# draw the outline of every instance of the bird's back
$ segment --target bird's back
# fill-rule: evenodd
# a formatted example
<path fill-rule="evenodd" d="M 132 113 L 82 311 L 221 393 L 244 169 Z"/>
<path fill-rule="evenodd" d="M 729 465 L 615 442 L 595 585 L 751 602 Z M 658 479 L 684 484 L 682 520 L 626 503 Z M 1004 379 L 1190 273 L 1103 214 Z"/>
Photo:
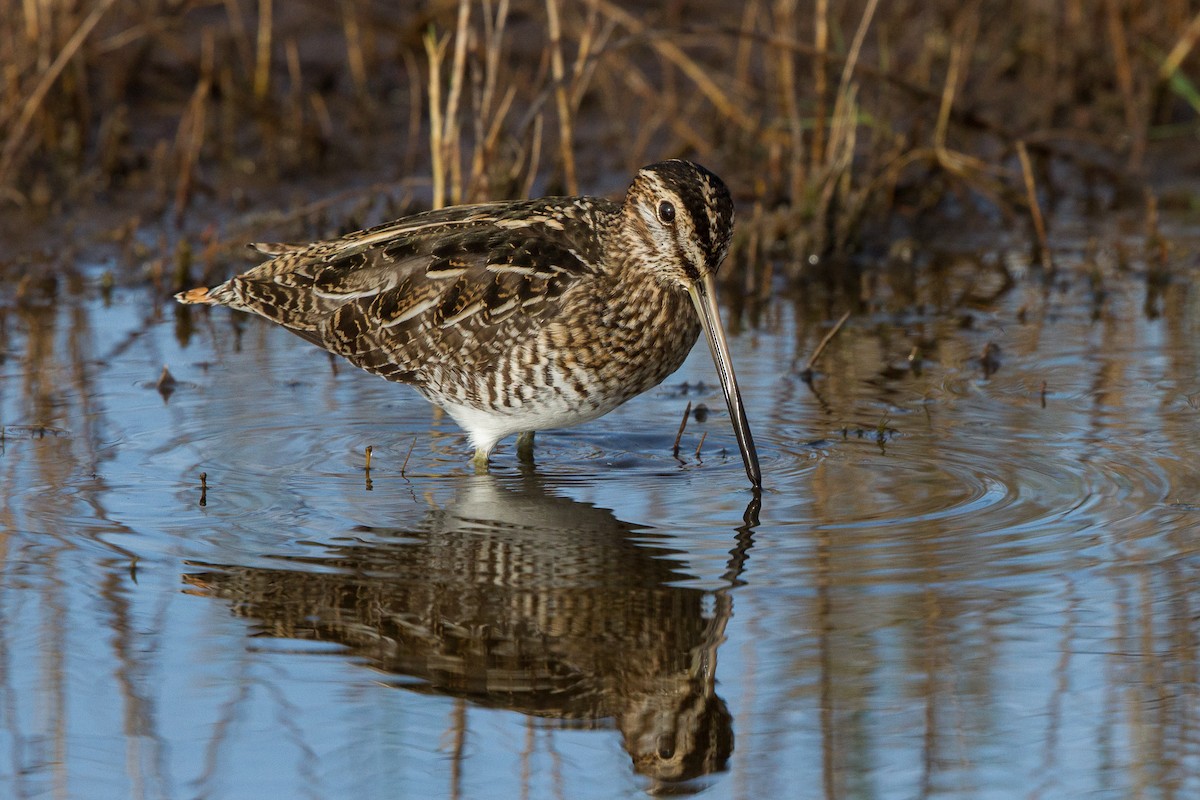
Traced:
<path fill-rule="evenodd" d="M 180 299 L 226 306 L 264 316 L 314 343 L 388 379 L 422 385 L 425 375 L 447 361 L 464 370 L 479 372 L 552 319 L 565 292 L 601 272 L 604 233 L 619 211 L 615 203 L 593 198 L 543 198 L 538 200 L 457 207 L 419 214 L 330 241 L 303 246 L 261 245 L 260 249 L 279 254 L 263 264 L 210 290 L 196 290 Z"/>

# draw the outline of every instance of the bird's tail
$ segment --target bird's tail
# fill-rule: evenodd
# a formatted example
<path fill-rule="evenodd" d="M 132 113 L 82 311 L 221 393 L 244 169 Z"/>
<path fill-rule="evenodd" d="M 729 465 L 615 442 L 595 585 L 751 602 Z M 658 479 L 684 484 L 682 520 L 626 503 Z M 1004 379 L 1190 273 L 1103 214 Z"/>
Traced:
<path fill-rule="evenodd" d="M 175 294 L 175 298 L 178 302 L 186 304 L 199 304 L 216 305 L 220 303 L 219 299 L 214 298 L 211 291 L 208 287 L 198 287 Z"/>

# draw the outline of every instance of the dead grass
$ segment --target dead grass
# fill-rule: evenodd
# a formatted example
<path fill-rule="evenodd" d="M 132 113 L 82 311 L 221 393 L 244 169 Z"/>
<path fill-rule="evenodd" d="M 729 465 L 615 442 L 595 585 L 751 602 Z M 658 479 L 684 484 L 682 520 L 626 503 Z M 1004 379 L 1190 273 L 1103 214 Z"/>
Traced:
<path fill-rule="evenodd" d="M 1052 210 L 1060 197 L 1093 191 L 1104 205 L 1128 196 L 1140 202 L 1157 171 L 1156 141 L 1192 141 L 1198 129 L 1200 11 L 1191 0 L 1117 0 L 918 2 L 752 0 L 740 5 L 697 0 L 650 10 L 609 0 L 463 0 L 398 6 L 353 0 L 330 3 L 236 0 L 148 3 L 102 0 L 92 4 L 0 0 L 0 201 L 9 219 L 31 214 L 54 219 L 121 197 L 152 222 L 162 213 L 186 233 L 229 214 L 193 212 L 198 200 L 231 210 L 283 208 L 296 190 L 323 214 L 308 227 L 371 223 L 321 199 L 349 196 L 362 214 L 380 194 L 439 205 L 553 192 L 616 191 L 640 164 L 677 155 L 703 160 L 731 183 L 742 211 L 733 278 L 751 294 L 765 294 L 778 271 L 797 281 L 816 259 L 876 248 L 933 220 L 976 214 L 995 220 L 1024 220 L 1032 243 L 1044 254 L 1054 231 Z"/>

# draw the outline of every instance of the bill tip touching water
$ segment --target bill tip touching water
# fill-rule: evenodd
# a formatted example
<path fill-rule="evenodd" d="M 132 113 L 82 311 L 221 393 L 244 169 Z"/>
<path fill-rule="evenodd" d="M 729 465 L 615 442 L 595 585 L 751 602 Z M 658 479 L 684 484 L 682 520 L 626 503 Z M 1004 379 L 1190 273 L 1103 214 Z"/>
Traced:
<path fill-rule="evenodd" d="M 761 488 L 761 470 L 716 302 L 715 276 L 728 250 L 735 220 L 732 198 L 723 181 L 701 165 L 673 159 L 640 169 L 621 203 L 594 197 L 558 197 L 451 207 L 418 214 L 332 240 L 297 246 L 256 245 L 272 259 L 215 287 L 194 289 L 175 295 L 180 302 L 225 306 L 259 315 L 383 378 L 412 385 L 430 402 L 442 408 L 470 435 L 476 467 L 485 468 L 494 445 L 516 433 L 519 455 L 530 455 L 535 431 L 572 426 L 598 418 L 658 384 L 680 367 L 702 331 L 709 345 L 748 478 L 755 489 Z"/>

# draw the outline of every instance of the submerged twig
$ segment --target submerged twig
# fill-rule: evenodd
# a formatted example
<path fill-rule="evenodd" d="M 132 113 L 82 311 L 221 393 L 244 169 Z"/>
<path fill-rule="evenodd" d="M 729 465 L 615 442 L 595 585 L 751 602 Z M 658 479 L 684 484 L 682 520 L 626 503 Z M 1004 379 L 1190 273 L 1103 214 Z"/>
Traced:
<path fill-rule="evenodd" d="M 414 436 L 402 465 L 400 472 L 401 478 L 406 477 L 406 468 L 416 443 L 417 438 Z"/>
<path fill-rule="evenodd" d="M 673 457 L 678 458 L 680 442 L 682 436 L 685 430 L 688 419 L 691 413 L 692 405 L 691 401 L 688 401 L 685 411 L 675 438 L 673 448 Z"/>
<path fill-rule="evenodd" d="M 841 317 L 830 331 L 823 338 L 809 359 L 804 370 L 802 372 L 802 378 L 806 381 L 811 381 L 814 367 L 828 345 L 841 329 L 851 313 L 848 309 Z"/>

